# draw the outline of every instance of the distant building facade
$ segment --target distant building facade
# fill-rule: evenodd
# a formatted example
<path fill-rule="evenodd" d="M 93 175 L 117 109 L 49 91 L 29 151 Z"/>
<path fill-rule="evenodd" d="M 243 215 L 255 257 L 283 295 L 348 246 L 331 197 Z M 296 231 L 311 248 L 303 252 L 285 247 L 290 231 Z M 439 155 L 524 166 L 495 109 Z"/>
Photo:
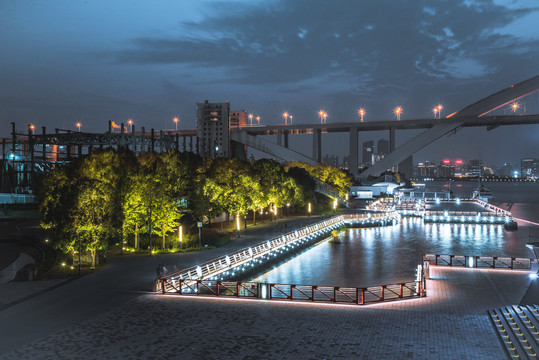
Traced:
<path fill-rule="evenodd" d="M 370 140 L 369 141 L 363 142 L 362 155 L 362 160 L 363 164 L 368 166 L 372 165 L 372 156 L 374 152 L 374 141 Z"/>
<path fill-rule="evenodd" d="M 483 161 L 481 160 L 475 159 L 473 160 L 469 160 L 467 163 L 467 173 L 469 177 L 481 177 L 483 173 Z"/>
<path fill-rule="evenodd" d="M 538 171 L 539 167 L 539 160 L 535 158 L 525 158 L 521 159 L 521 176 L 531 178 L 536 177 L 539 175 Z"/>
<path fill-rule="evenodd" d="M 338 156 L 326 154 L 323 159 L 322 162 L 324 164 L 329 165 L 335 167 L 339 167 L 339 160 Z"/>

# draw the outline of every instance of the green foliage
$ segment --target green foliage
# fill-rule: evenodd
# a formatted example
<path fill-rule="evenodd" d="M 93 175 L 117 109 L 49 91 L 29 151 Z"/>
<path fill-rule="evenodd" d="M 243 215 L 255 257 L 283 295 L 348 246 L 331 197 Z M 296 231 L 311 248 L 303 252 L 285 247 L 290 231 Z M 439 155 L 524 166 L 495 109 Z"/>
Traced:
<path fill-rule="evenodd" d="M 316 178 L 332 186 L 343 196 L 347 193 L 349 188 L 352 184 L 351 175 L 346 173 L 342 170 L 325 164 L 314 166 L 305 163 L 297 162 L 290 162 L 289 165 L 290 168 L 301 168 L 308 172 L 311 176 Z"/>
<path fill-rule="evenodd" d="M 134 244 L 135 234 L 138 241 L 138 248 L 146 248 L 152 235 L 163 239 L 160 247 L 152 236 L 152 248 L 173 249 L 181 218 L 188 212 L 195 221 L 202 221 L 206 216 L 210 219 L 225 213 L 243 216 L 250 211 L 254 213 L 265 208 L 273 209 L 290 205 L 302 206 L 311 199 L 316 185 L 307 171 L 315 171 L 304 164 L 286 167 L 272 160 L 264 159 L 251 163 L 238 159 L 203 159 L 194 154 L 171 151 L 164 153 L 141 153 L 136 157 L 129 150 L 96 150 L 72 163 L 52 170 L 42 178 L 37 191 L 43 227 L 54 230 L 56 248 L 66 252 L 77 250 L 79 239 L 84 251 L 89 251 L 95 256 L 97 250 L 110 248 L 114 244 Z M 344 174 L 327 167 L 315 170 L 326 180 L 332 179 L 333 183 L 344 187 L 346 183 Z M 208 246 L 220 246 L 225 240 L 219 235 L 206 235 Z M 184 235 L 184 245 L 193 240 L 188 233 Z"/>

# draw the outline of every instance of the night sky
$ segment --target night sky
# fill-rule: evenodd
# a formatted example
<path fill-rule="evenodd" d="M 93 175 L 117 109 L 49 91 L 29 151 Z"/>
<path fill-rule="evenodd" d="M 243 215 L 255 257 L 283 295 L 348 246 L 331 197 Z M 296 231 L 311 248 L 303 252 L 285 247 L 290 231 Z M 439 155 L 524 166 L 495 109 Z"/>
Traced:
<path fill-rule="evenodd" d="M 108 119 L 120 123 L 132 118 L 137 128 L 173 129 L 173 117 L 179 116 L 181 129 L 195 128 L 196 102 L 207 100 L 218 102 L 229 100 L 234 111 L 243 109 L 260 116 L 263 124 L 284 123 L 281 115 L 285 110 L 294 116 L 294 123 L 319 122 L 317 112 L 323 108 L 328 114 L 327 122 L 358 121 L 357 110 L 362 107 L 366 109 L 365 121 L 394 119 L 393 108 L 403 106 L 402 119 L 433 117 L 432 107 L 443 104 L 442 117 L 497 91 L 539 74 L 539 3 L 535 0 L 420 0 L 323 1 L 313 0 L 251 1 L 108 1 L 59 1 L 3 0 L 0 5 L 0 136 L 9 137 L 11 120 L 22 130 L 27 124 L 76 130 L 75 123 L 81 121 L 83 131 L 105 132 Z M 414 157 L 414 161 L 483 158 L 487 164 L 518 163 L 522 157 L 539 157 L 539 125 L 502 127 L 489 132 L 482 128 L 462 130 L 429 146 Z M 343 134 L 324 137 L 323 154 L 343 155 L 347 151 L 348 137 Z M 538 92 L 520 101 L 519 113 L 539 113 Z M 309 137 L 291 138 L 292 146 L 310 155 Z M 388 136 L 384 133 L 360 134 L 360 142 Z M 397 132 L 397 145 L 416 132 Z M 501 109 L 498 113 L 510 113 L 510 109 Z"/>

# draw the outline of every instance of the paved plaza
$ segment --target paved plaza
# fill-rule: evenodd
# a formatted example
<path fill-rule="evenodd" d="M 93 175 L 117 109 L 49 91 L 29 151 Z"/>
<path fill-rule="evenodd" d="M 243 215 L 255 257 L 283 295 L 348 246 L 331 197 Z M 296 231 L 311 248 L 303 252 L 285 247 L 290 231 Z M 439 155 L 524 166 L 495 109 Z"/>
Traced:
<path fill-rule="evenodd" d="M 154 275 L 151 273 L 158 262 L 173 263 L 186 267 L 259 241 L 260 237 L 280 231 L 280 223 L 268 223 L 243 234 L 238 241 L 219 249 L 198 253 L 170 255 L 155 258 L 143 257 L 119 258 L 99 272 L 61 285 L 51 290 L 7 307 L 0 311 L 0 359 L 271 359 L 507 359 L 487 314 L 487 310 L 520 303 L 531 282 L 528 271 L 431 267 L 431 280 L 427 281 L 428 297 L 366 306 L 225 298 L 187 297 L 155 294 L 148 291 Z M 289 226 L 301 225 L 306 219 L 294 219 Z"/>

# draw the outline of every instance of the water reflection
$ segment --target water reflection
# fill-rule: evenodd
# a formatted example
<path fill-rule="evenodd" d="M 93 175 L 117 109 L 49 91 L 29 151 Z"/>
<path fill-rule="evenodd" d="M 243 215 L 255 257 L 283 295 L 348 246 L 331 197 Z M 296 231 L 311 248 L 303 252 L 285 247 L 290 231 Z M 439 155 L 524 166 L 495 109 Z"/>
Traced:
<path fill-rule="evenodd" d="M 326 241 L 304 252 L 298 256 L 258 277 L 255 281 L 275 283 L 285 283 L 313 285 L 364 286 L 407 281 L 414 277 L 415 268 L 420 262 L 422 253 L 442 254 L 496 256 L 530 257 L 525 245 L 527 238 L 527 232 L 524 228 L 516 232 L 507 232 L 499 225 L 448 224 L 424 223 L 418 218 L 403 218 L 400 224 L 387 227 L 355 229 L 349 229 L 341 235 L 341 244 L 330 244 Z"/>

